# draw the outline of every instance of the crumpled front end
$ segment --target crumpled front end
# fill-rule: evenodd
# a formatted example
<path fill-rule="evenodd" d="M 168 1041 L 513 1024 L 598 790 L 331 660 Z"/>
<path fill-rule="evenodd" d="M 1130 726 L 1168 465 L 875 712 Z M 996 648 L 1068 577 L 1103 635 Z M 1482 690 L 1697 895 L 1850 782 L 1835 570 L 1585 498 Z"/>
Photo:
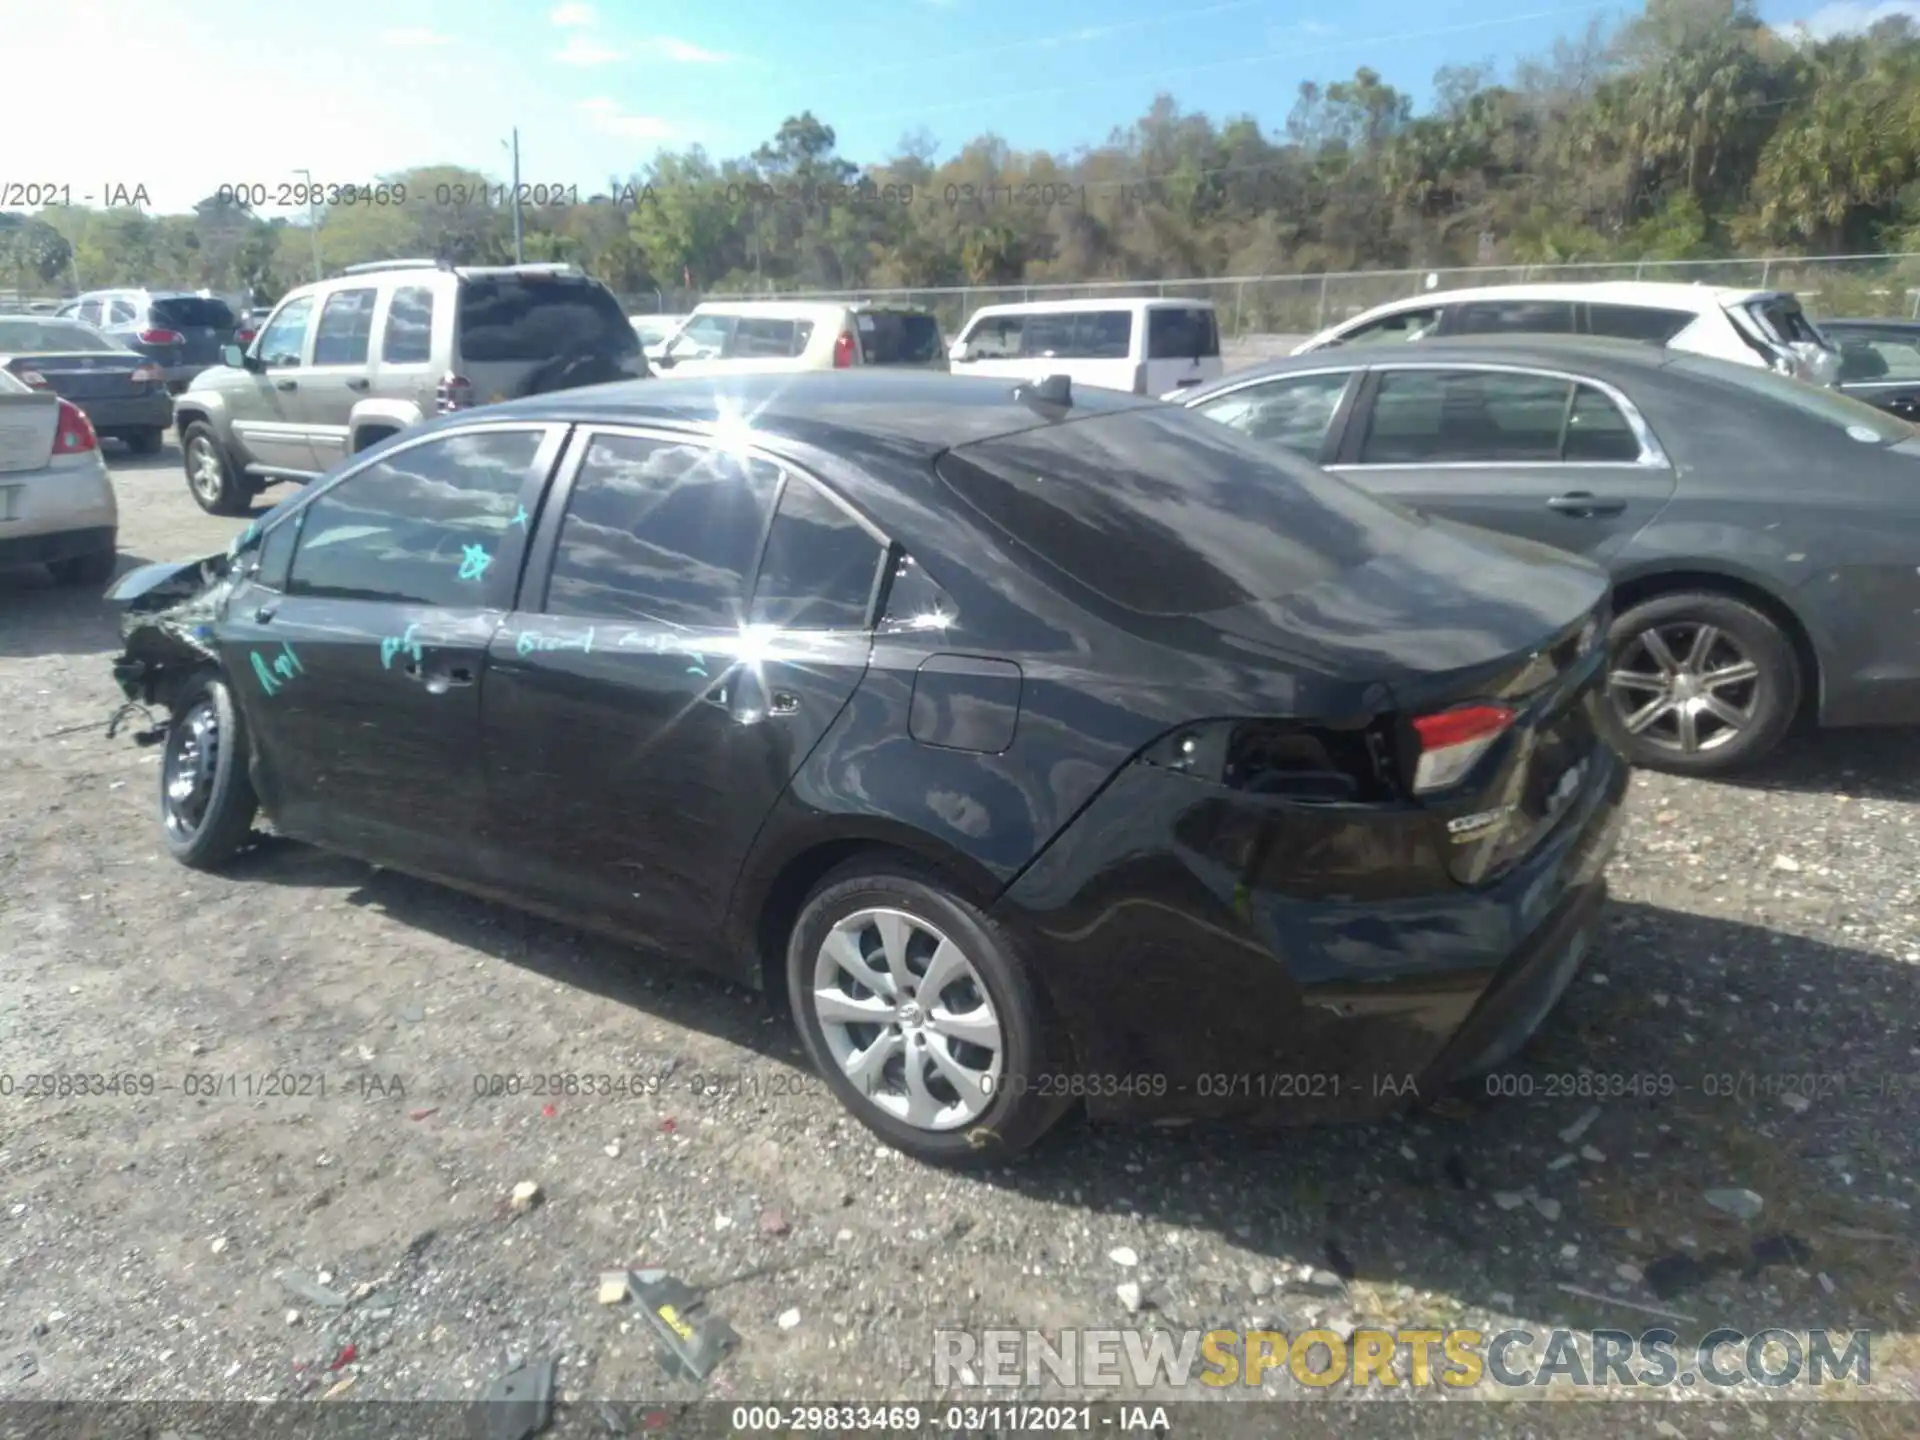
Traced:
<path fill-rule="evenodd" d="M 218 661 L 213 629 L 236 578 L 227 553 L 181 564 L 159 563 L 141 567 L 122 577 L 107 594 L 107 601 L 119 608 L 124 651 L 112 661 L 114 679 L 129 700 L 142 704 L 165 703 L 174 687 L 188 676 Z"/>

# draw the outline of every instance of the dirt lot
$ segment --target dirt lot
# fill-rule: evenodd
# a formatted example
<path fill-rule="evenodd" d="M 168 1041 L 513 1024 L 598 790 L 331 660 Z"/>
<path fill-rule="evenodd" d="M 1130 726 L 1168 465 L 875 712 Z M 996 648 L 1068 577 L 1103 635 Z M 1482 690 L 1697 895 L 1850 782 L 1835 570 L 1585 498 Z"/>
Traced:
<path fill-rule="evenodd" d="M 284 842 L 267 841 L 221 879 L 194 874 L 162 857 L 153 819 L 157 753 L 95 732 L 119 700 L 107 670 L 117 637 L 102 602 L 25 571 L 0 573 L 0 699 L 5 715 L 0 877 L 0 1398 L 281 1398 L 345 1388 L 352 1398 L 474 1398 L 510 1360 L 553 1354 L 563 1396 L 673 1399 L 700 1391 L 667 1377 L 631 1307 L 596 1303 L 599 1272 L 637 1263 L 707 1286 L 743 1340 L 705 1389 L 725 1398 L 932 1396 L 935 1328 L 1416 1324 L 1645 1327 L 1663 1322 L 1622 1302 L 1688 1317 L 1676 1329 L 1872 1328 L 1875 1383 L 1913 1390 L 1920 1091 L 1920 737 L 1905 731 L 1809 739 L 1741 785 L 1638 778 L 1608 928 L 1584 978 L 1503 1083 L 1510 1091 L 1388 1126 L 1299 1132 L 1069 1130 L 1019 1169 L 966 1179 L 924 1169 L 879 1148 L 803 1070 L 791 1031 L 756 999 L 612 945 Z M 114 454 L 124 564 L 206 553 L 237 528 L 192 506 L 172 448 L 147 462 Z M 1705 1408 L 1640 1410 L 1606 1433 L 1759 1434 L 1752 1388 Z M 630 1094 L 482 1097 L 488 1076 L 617 1076 Z M 124 1076 L 120 1093 L 28 1097 L 32 1076 Z M 1846 1405 L 1805 1433 L 1915 1433 Z M 1702 1198 L 1714 1187 L 1748 1187 L 1765 1201 L 1757 1219 L 1735 1220 Z M 353 1301 L 343 1308 L 288 1289 L 290 1270 Z M 1473 1431 L 1506 1433 L 1512 1407 L 1480 1407 Z M 543 1202 L 521 1215 L 507 1201 L 522 1180 L 540 1185 Z M 1130 1316 L 1117 1289 L 1130 1282 L 1150 1313 Z M 1623 1093 L 1636 1075 L 1665 1093 Z"/>

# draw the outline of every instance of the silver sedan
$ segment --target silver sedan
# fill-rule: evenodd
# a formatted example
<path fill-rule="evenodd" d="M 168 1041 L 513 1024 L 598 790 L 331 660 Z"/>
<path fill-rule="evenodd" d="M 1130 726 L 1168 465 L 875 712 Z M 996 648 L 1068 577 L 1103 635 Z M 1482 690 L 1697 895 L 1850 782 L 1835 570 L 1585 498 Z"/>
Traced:
<path fill-rule="evenodd" d="M 117 557 L 117 504 L 93 425 L 73 402 L 44 389 L 37 389 L 0 369 L 0 567 L 44 563 L 62 584 L 102 586 L 112 577 Z"/>

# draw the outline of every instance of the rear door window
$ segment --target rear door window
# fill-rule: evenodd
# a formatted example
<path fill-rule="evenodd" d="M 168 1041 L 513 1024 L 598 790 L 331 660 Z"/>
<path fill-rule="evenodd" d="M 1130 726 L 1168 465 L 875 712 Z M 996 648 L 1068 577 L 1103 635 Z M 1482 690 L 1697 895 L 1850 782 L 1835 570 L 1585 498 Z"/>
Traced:
<path fill-rule="evenodd" d="M 1433 370 L 1392 370 L 1381 373 L 1358 458 L 1360 464 L 1403 464 L 1515 462 L 1555 462 L 1561 457 L 1561 438 L 1573 386 L 1566 380 L 1521 374 Z"/>
<path fill-rule="evenodd" d="M 1633 340 L 1665 345 L 1685 330 L 1696 318 L 1691 312 L 1635 305 L 1589 303 L 1586 308 L 1588 333 L 1598 336 Z"/>
<path fill-rule="evenodd" d="M 1064 311 L 1033 314 L 1026 317 L 1022 352 L 1025 356 L 1065 359 L 1128 359 L 1131 353 L 1134 314 L 1128 310 Z"/>
<path fill-rule="evenodd" d="M 1840 376 L 1842 383 L 1877 382 L 1899 383 L 1920 381 L 1920 331 L 1850 329 L 1832 336 L 1841 346 L 1842 364 Z"/>
<path fill-rule="evenodd" d="M 748 585 L 782 474 L 773 463 L 700 445 L 642 436 L 604 434 L 594 436 L 571 490 L 558 539 L 543 611 L 554 615 L 641 621 L 702 628 L 738 626 L 746 608 Z"/>
<path fill-rule="evenodd" d="M 913 365 L 937 362 L 946 353 L 936 318 L 930 314 L 883 310 L 856 313 L 855 323 L 865 363 L 877 365 Z"/>
<path fill-rule="evenodd" d="M 959 446 L 935 463 L 942 481 L 995 531 L 1050 572 L 1109 605 L 1146 615 L 1197 614 L 1300 591 L 1366 562 L 1392 529 L 1420 523 L 1311 467 L 1185 409 L 1156 405 Z"/>
<path fill-rule="evenodd" d="M 886 547 L 852 513 L 803 476 L 788 476 L 770 529 L 749 616 L 750 623 L 805 630 L 866 629 Z"/>
<path fill-rule="evenodd" d="M 741 317 L 734 331 L 729 356 L 744 358 L 793 358 L 803 353 L 813 330 L 813 322 L 759 317 Z"/>
<path fill-rule="evenodd" d="M 1148 359 L 1218 358 L 1221 353 L 1215 312 L 1209 307 L 1179 308 L 1156 307 L 1148 310 Z"/>
<path fill-rule="evenodd" d="M 1472 301 L 1458 308 L 1450 333 L 1471 334 L 1571 334 L 1574 329 L 1574 306 L 1572 302 L 1543 300 Z"/>
<path fill-rule="evenodd" d="M 618 357 L 638 353 L 640 342 L 613 295 L 598 283 L 576 277 L 534 274 L 466 275 L 459 289 L 458 325 L 460 358 L 471 363 L 538 362 L 565 354 Z"/>
<path fill-rule="evenodd" d="M 373 311 L 377 290 L 372 287 L 335 292 L 325 302 L 316 328 L 312 362 L 314 366 L 336 365 L 347 366 L 364 364 L 368 357 Z"/>

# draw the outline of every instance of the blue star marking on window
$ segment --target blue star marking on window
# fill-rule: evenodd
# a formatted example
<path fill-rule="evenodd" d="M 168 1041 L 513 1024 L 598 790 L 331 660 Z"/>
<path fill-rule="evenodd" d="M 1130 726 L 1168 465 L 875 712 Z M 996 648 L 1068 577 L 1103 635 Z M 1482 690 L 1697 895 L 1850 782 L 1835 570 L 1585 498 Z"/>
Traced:
<path fill-rule="evenodd" d="M 458 579 L 476 581 L 480 580 L 492 562 L 492 558 L 481 544 L 463 545 L 463 556 L 458 574 Z"/>
<path fill-rule="evenodd" d="M 529 523 L 528 513 L 523 506 L 517 506 L 515 515 L 509 524 L 526 528 Z"/>

